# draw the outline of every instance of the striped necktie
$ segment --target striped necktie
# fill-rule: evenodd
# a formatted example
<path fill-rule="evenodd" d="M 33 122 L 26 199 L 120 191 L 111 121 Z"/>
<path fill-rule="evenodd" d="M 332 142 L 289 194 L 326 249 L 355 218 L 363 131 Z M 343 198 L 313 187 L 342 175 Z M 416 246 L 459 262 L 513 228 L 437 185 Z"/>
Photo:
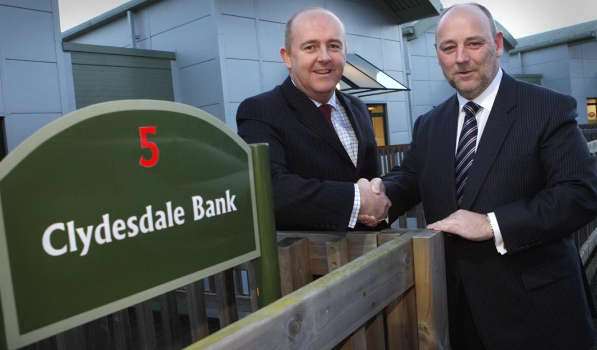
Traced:
<path fill-rule="evenodd" d="M 476 149 L 477 132 L 478 132 L 477 122 L 475 116 L 481 107 L 470 100 L 463 108 L 465 115 L 464 123 L 461 131 L 455 160 L 456 192 L 456 197 L 459 204 L 461 203 L 465 185 L 468 177 L 468 172 L 472 165 L 474 160 Z"/>

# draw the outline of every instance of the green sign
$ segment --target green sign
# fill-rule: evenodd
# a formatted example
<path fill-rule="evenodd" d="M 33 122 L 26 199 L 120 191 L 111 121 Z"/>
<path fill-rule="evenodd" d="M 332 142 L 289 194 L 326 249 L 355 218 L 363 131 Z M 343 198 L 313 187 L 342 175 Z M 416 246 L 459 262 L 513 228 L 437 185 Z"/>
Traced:
<path fill-rule="evenodd" d="M 7 156 L 0 164 L 0 291 L 3 327 L 8 348 L 20 347 L 156 296 L 260 256 L 251 151 L 250 147 L 219 120 L 196 108 L 169 102 L 137 100 L 104 103 L 88 107 L 67 115 L 44 127 Z"/>

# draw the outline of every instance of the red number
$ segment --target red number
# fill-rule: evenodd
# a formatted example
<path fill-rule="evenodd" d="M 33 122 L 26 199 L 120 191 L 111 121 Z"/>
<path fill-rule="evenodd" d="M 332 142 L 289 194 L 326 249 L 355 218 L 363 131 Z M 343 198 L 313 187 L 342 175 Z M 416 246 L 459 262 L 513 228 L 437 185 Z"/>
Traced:
<path fill-rule="evenodd" d="M 150 168 L 155 166 L 158 162 L 159 158 L 159 149 L 156 143 L 147 140 L 147 135 L 150 134 L 155 135 L 157 132 L 157 126 L 140 126 L 139 129 L 139 135 L 140 147 L 143 149 L 149 149 L 151 152 L 151 158 L 145 159 L 142 154 L 139 160 L 139 165 L 146 168 Z"/>

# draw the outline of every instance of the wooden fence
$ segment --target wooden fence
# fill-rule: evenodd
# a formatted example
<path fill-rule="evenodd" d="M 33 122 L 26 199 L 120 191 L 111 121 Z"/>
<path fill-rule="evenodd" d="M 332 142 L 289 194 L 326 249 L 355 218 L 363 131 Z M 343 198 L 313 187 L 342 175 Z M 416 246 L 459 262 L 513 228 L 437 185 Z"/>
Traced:
<path fill-rule="evenodd" d="M 279 257 L 284 297 L 277 301 L 189 347 L 189 349 L 442 349 L 448 348 L 447 314 L 443 242 L 442 235 L 425 231 L 404 231 L 398 232 L 332 234 L 328 233 L 279 232 Z"/>

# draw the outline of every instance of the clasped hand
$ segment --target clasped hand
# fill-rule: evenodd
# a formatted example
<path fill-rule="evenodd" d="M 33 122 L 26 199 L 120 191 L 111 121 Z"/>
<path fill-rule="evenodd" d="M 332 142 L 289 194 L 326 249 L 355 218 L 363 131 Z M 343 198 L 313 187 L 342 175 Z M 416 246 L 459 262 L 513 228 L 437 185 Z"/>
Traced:
<path fill-rule="evenodd" d="M 360 208 L 358 217 L 358 221 L 370 227 L 374 227 L 381 221 L 387 218 L 391 202 L 385 194 L 385 188 L 380 178 L 375 178 L 370 181 L 362 178 L 358 180 L 357 184 L 359 189 L 360 197 Z"/>

